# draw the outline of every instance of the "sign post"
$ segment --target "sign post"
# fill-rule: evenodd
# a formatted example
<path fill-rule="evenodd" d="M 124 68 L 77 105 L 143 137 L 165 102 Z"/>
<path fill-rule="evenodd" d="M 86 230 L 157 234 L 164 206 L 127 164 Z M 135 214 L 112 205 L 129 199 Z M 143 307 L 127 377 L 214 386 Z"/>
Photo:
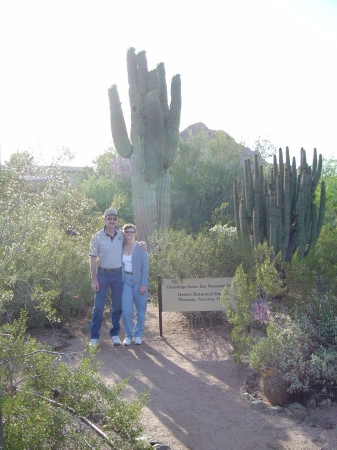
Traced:
<path fill-rule="evenodd" d="M 159 325 L 160 335 L 162 338 L 163 333 L 162 332 L 162 293 L 161 278 L 162 277 L 158 276 L 158 298 L 159 316 Z"/>

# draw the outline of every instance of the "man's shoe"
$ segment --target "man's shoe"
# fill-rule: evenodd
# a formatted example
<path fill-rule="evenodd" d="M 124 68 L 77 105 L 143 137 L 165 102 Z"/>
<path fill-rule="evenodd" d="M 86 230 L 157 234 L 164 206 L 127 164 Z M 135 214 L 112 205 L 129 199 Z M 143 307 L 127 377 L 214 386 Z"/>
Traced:
<path fill-rule="evenodd" d="M 91 339 L 90 342 L 90 346 L 92 347 L 96 347 L 98 344 L 98 339 Z"/>
<path fill-rule="evenodd" d="M 142 338 L 140 337 L 135 337 L 135 344 L 137 345 L 141 345 L 142 343 Z"/>
<path fill-rule="evenodd" d="M 117 346 L 121 344 L 121 342 L 119 336 L 112 336 L 111 338 L 113 346 Z"/>
<path fill-rule="evenodd" d="M 126 337 L 123 341 L 123 345 L 126 346 L 130 346 L 131 344 L 131 339 L 128 337 Z"/>

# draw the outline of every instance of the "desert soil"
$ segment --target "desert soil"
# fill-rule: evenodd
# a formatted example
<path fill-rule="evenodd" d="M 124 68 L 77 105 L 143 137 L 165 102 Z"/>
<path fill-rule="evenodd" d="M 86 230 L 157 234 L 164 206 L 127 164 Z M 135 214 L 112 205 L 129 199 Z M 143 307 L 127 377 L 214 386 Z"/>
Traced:
<path fill-rule="evenodd" d="M 319 427 L 313 428 L 306 422 L 299 423 L 284 416 L 276 416 L 253 410 L 243 395 L 243 387 L 246 374 L 244 368 L 238 366 L 230 356 L 229 329 L 228 325 L 219 325 L 208 328 L 191 328 L 179 313 L 163 313 L 163 336 L 160 337 L 159 328 L 158 309 L 150 304 L 148 308 L 145 333 L 142 345 L 121 346 L 113 347 L 109 337 L 109 319 L 103 322 L 97 357 L 102 363 L 101 374 L 108 384 L 117 383 L 129 377 L 128 385 L 123 394 L 126 399 L 131 399 L 136 395 L 146 390 L 150 390 L 150 400 L 143 413 L 144 435 L 169 446 L 173 450 L 258 450 L 271 449 L 304 450 L 332 450 L 337 448 L 337 428 L 328 430 Z M 83 351 L 88 340 L 88 334 L 82 331 L 82 326 L 76 333 L 76 337 L 69 340 L 68 353 Z M 337 420 L 337 404 L 329 408 L 313 410 L 311 414 L 320 417 L 326 415 Z"/>

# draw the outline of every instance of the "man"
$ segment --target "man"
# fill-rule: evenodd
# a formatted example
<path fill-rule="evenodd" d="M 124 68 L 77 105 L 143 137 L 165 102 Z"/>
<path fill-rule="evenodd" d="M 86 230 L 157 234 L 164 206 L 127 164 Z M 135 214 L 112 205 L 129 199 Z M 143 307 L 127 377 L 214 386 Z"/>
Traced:
<path fill-rule="evenodd" d="M 109 287 L 111 292 L 111 317 L 112 325 L 110 329 L 110 334 L 113 346 L 122 344 L 118 335 L 120 330 L 121 302 L 123 285 L 122 278 L 122 250 L 124 239 L 124 232 L 117 227 L 118 215 L 116 209 L 109 209 L 104 212 L 103 218 L 104 228 L 94 234 L 90 246 L 90 260 L 89 260 L 92 282 L 91 286 L 95 293 L 94 298 L 94 306 L 92 310 L 91 335 L 91 346 L 96 346 L 100 336 L 100 332 L 105 303 Z M 146 245 L 143 241 L 142 248 L 147 249 Z M 99 264 L 96 263 L 99 258 Z"/>

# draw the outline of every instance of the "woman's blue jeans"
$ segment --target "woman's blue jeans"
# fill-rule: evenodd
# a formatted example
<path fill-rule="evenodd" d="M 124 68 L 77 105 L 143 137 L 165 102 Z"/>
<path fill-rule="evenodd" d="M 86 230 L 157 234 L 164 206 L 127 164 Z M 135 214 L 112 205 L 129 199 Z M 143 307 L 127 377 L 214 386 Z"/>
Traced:
<path fill-rule="evenodd" d="M 124 277 L 122 300 L 122 317 L 124 330 L 127 337 L 131 339 L 134 337 L 142 337 L 144 333 L 144 327 L 147 305 L 147 293 L 140 295 L 140 284 L 132 285 L 132 275 L 126 274 L 125 272 Z M 134 304 L 136 311 L 136 319 L 134 324 Z"/>
<path fill-rule="evenodd" d="M 92 310 L 92 319 L 90 331 L 91 331 L 91 339 L 98 339 L 100 336 L 100 332 L 105 304 L 109 288 L 110 288 L 111 316 L 112 325 L 110 329 L 110 336 L 117 336 L 120 330 L 121 304 L 123 286 L 122 277 L 122 268 L 116 272 L 105 272 L 97 268 L 97 280 L 99 284 L 99 291 L 95 292 L 94 301 L 94 306 Z"/>

